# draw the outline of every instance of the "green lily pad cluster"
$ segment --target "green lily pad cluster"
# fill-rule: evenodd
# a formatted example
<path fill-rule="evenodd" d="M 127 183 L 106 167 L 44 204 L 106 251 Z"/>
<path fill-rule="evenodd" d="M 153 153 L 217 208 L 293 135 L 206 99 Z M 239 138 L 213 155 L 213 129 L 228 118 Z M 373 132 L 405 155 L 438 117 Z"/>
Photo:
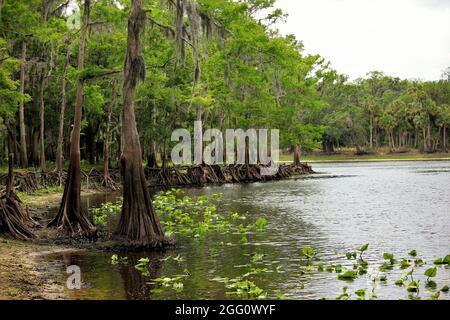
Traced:
<path fill-rule="evenodd" d="M 235 212 L 228 212 L 224 214 L 217 213 L 217 207 L 223 195 L 221 194 L 204 195 L 196 197 L 191 197 L 184 195 L 181 190 L 175 189 L 170 190 L 159 194 L 154 199 L 155 210 L 160 217 L 165 230 L 166 235 L 178 234 L 191 236 L 195 238 L 200 238 L 210 233 L 217 232 L 221 234 L 237 233 L 243 235 L 241 239 L 240 244 L 247 244 L 248 240 L 244 235 L 253 232 L 260 232 L 265 230 L 268 222 L 266 218 L 258 218 L 254 224 L 246 224 L 242 223 L 247 219 L 245 216 Z"/>
<path fill-rule="evenodd" d="M 90 209 L 90 211 L 92 215 L 94 225 L 99 226 L 104 226 L 106 225 L 109 218 L 115 216 L 119 215 L 122 209 L 122 198 L 118 198 L 115 202 L 107 202 L 103 203 L 100 207 Z"/>
<path fill-rule="evenodd" d="M 151 280 L 148 284 L 153 284 L 157 286 L 156 288 L 151 291 L 156 292 L 164 288 L 172 288 L 175 292 L 179 293 L 183 291 L 184 289 L 184 284 L 182 281 L 190 277 L 191 276 L 190 272 L 186 269 L 185 268 L 184 273 L 184 274 L 173 276 L 175 277 L 159 277 Z"/>
<path fill-rule="evenodd" d="M 203 195 L 195 197 L 184 195 L 180 189 L 173 189 L 156 194 L 153 201 L 156 212 L 164 228 L 165 235 L 169 237 L 175 234 L 190 236 L 196 238 L 201 238 L 208 234 L 216 232 L 223 234 L 235 233 L 243 235 L 239 244 L 247 244 L 249 241 L 245 235 L 255 232 L 261 232 L 265 231 L 269 221 L 266 218 L 260 217 L 252 224 L 245 224 L 247 217 L 236 212 L 229 212 L 222 214 L 218 213 L 217 208 L 223 196 L 222 194 Z M 105 226 L 110 218 L 119 215 L 122 209 L 122 199 L 118 198 L 115 202 L 104 202 L 100 207 L 90 209 L 95 226 Z"/>

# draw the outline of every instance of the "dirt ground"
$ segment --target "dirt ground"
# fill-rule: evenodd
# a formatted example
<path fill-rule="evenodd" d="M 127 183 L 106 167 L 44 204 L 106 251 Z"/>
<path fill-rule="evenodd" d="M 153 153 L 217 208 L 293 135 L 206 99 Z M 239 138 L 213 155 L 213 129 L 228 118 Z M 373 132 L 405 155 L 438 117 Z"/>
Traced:
<path fill-rule="evenodd" d="M 65 299 L 64 287 L 59 279 L 59 282 L 45 265 L 40 265 L 38 258 L 40 255 L 65 251 L 71 249 L 57 246 L 33 244 L 12 240 L 8 240 L 0 237 L 0 300 L 21 300 L 44 299 Z"/>

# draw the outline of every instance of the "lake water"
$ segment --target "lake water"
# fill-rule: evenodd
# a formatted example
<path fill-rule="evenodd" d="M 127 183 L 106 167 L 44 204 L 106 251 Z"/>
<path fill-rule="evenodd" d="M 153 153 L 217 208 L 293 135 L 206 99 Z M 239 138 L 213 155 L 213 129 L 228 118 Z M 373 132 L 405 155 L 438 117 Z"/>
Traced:
<path fill-rule="evenodd" d="M 360 277 L 352 282 L 338 281 L 336 273 L 320 272 L 301 273 L 299 269 L 305 262 L 298 250 L 309 245 L 317 251 L 326 265 L 333 262 L 350 268 L 354 261 L 347 260 L 345 253 L 369 242 L 369 249 L 363 256 L 369 263 L 369 274 L 375 275 L 379 273 L 377 266 L 383 262 L 383 252 L 391 252 L 399 259 L 408 258 L 408 251 L 416 249 L 419 257 L 427 262 L 425 266 L 416 269 L 415 279 L 427 280 L 423 275 L 424 270 L 432 266 L 434 259 L 450 254 L 450 161 L 428 161 L 424 162 L 378 162 L 313 164 L 317 174 L 280 181 L 242 185 L 230 185 L 185 189 L 188 195 L 220 193 L 225 194 L 218 210 L 246 213 L 250 223 L 259 217 L 267 218 L 269 223 L 265 232 L 247 235 L 250 244 L 238 245 L 241 235 L 226 235 L 214 234 L 203 239 L 176 236 L 177 248 L 163 254 L 141 253 L 119 253 L 128 257 L 132 264 L 125 266 L 111 265 L 111 253 L 92 253 L 78 252 L 48 255 L 41 258 L 55 274 L 59 282 L 64 283 L 65 266 L 74 264 L 81 266 L 83 289 L 66 291 L 71 298 L 93 299 L 231 299 L 224 284 L 213 280 L 218 277 L 234 278 L 244 273 L 253 253 L 265 254 L 263 260 L 253 265 L 271 271 L 252 276 L 252 280 L 273 298 L 282 293 L 287 299 L 334 299 L 346 285 L 354 298 L 354 290 L 363 289 L 374 290 L 379 299 L 392 299 L 409 298 L 406 289 L 393 284 L 405 271 L 396 266 L 393 270 L 386 272 L 388 282 L 370 281 L 368 275 Z M 183 273 L 186 268 L 192 275 L 183 281 L 184 289 L 179 293 L 171 287 L 160 288 L 148 282 L 154 277 L 172 277 Z M 150 275 L 144 278 L 134 267 L 135 261 L 143 257 L 150 257 Z M 439 267 L 436 279 L 439 288 L 450 284 L 450 267 Z M 419 293 L 422 298 L 428 297 L 435 291 L 424 289 Z M 87 199 L 90 205 L 98 205 L 98 198 Z M 440 299 L 450 299 L 449 293 L 440 295 Z M 182 260 L 165 259 L 180 255 Z M 234 244 L 223 246 L 221 242 Z"/>

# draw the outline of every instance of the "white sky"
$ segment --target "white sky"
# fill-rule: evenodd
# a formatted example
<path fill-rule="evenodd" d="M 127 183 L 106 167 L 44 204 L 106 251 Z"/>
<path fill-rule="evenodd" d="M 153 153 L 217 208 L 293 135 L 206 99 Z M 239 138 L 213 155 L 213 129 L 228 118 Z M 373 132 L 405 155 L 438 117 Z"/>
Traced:
<path fill-rule="evenodd" d="M 382 71 L 389 75 L 401 78 L 431 80 L 440 79 L 444 69 L 450 65 L 450 0 L 277 0 L 276 6 L 289 15 L 286 22 L 277 26 L 283 34 L 295 34 L 298 39 L 303 41 L 306 53 L 317 53 L 332 63 L 332 67 L 341 73 L 348 74 L 352 80 L 374 70 Z"/>

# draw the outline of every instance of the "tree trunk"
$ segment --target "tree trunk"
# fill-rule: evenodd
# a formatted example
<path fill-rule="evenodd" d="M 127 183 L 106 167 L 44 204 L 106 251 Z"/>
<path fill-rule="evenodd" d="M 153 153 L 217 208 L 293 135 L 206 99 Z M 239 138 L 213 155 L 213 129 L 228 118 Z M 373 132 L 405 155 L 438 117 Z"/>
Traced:
<path fill-rule="evenodd" d="M 447 149 L 446 140 L 447 136 L 446 131 L 446 127 L 444 124 L 443 129 L 443 150 L 446 154 L 447 153 Z"/>
<path fill-rule="evenodd" d="M 369 144 L 371 151 L 373 148 L 373 116 L 371 112 L 370 115 L 370 140 Z"/>
<path fill-rule="evenodd" d="M 416 127 L 415 129 L 414 138 L 414 148 L 418 148 L 419 140 L 419 131 Z"/>
<path fill-rule="evenodd" d="M 423 128 L 423 138 L 424 148 L 424 152 L 428 152 L 427 136 L 426 128 L 424 126 Z"/>
<path fill-rule="evenodd" d="M 390 136 L 391 142 L 392 147 L 391 148 L 393 152 L 395 149 L 395 143 L 394 134 L 391 130 Z"/>
<path fill-rule="evenodd" d="M 106 126 L 104 135 L 103 154 L 103 184 L 104 186 L 115 190 L 116 189 L 112 180 L 111 179 L 109 170 L 110 152 L 109 144 L 110 142 L 110 131 L 112 114 L 112 110 L 116 100 L 116 95 L 115 82 L 113 82 L 112 85 L 111 101 L 108 105 Z"/>
<path fill-rule="evenodd" d="M 14 191 L 13 188 L 14 181 L 13 170 L 13 166 L 14 158 L 13 153 L 9 150 L 11 150 L 11 139 L 9 139 L 8 158 L 8 177 L 6 191 L 6 197 L 9 197 L 12 193 Z"/>
<path fill-rule="evenodd" d="M 55 218 L 50 222 L 49 226 L 61 228 L 72 233 L 85 233 L 89 235 L 95 233 L 95 228 L 91 223 L 84 212 L 82 212 L 80 195 L 81 191 L 80 145 L 80 139 L 82 116 L 82 110 L 84 102 L 84 80 L 80 77 L 77 82 L 76 98 L 74 120 L 70 148 L 70 161 L 68 174 L 65 185 L 63 196 L 59 210 Z M 80 40 L 78 58 L 78 70 L 82 71 L 84 67 L 84 62 L 86 42 L 86 35 L 89 23 L 90 7 L 90 0 L 84 0 L 84 6 L 83 23 L 80 34 Z"/>
<path fill-rule="evenodd" d="M 147 167 L 150 168 L 156 168 L 158 167 L 156 155 L 156 143 L 154 139 L 153 138 L 150 142 L 150 147 L 149 152 L 147 158 Z"/>
<path fill-rule="evenodd" d="M 124 74 L 123 95 L 124 99 L 123 108 L 123 121 L 122 134 L 125 142 L 121 159 L 121 171 L 123 182 L 123 203 L 122 212 L 118 227 L 118 234 L 126 237 L 134 245 L 150 247 L 162 247 L 166 243 L 164 235 L 158 219 L 155 213 L 148 189 L 142 163 L 142 153 L 136 123 L 134 107 L 134 100 L 137 82 L 145 77 L 145 67 L 143 59 L 140 53 L 140 42 L 139 38 L 146 19 L 145 12 L 142 8 L 142 0 L 132 0 L 128 23 L 128 31 L 127 50 L 124 67 Z"/>
<path fill-rule="evenodd" d="M 150 168 L 156 168 L 158 167 L 157 160 L 157 153 L 156 142 L 154 138 L 151 138 L 150 143 L 150 149 L 147 158 L 147 167 Z M 153 105 L 153 107 L 152 118 L 153 125 L 156 129 L 156 105 L 154 100 Z"/>
<path fill-rule="evenodd" d="M 46 170 L 45 149 L 44 133 L 45 131 L 45 105 L 44 100 L 45 84 L 46 82 L 45 75 L 42 80 L 40 91 L 40 114 L 39 112 L 40 118 L 40 154 L 39 158 L 40 170 L 42 172 L 48 171 Z"/>
<path fill-rule="evenodd" d="M 24 114 L 24 98 L 23 98 L 25 83 L 26 54 L 27 46 L 26 42 L 24 39 L 22 42 L 22 59 L 20 73 L 20 92 L 21 96 L 19 104 L 19 120 L 20 142 L 20 153 L 21 157 L 20 159 L 20 163 L 22 167 L 28 167 L 28 158 L 27 151 L 26 134 Z"/>
<path fill-rule="evenodd" d="M 294 165 L 300 165 L 301 150 L 300 145 L 296 144 L 294 147 Z"/>
<path fill-rule="evenodd" d="M 29 157 L 28 158 L 28 164 L 34 166 L 39 164 L 39 157 L 37 153 L 39 145 L 39 130 L 34 128 L 30 128 L 29 132 L 30 136 L 31 144 L 30 142 L 30 147 L 28 150 Z"/>
<path fill-rule="evenodd" d="M 64 123 L 65 111 L 67 103 L 66 88 L 66 79 L 68 66 L 69 62 L 70 53 L 70 49 L 68 46 L 67 50 L 65 63 L 62 77 L 61 92 L 61 104 L 59 120 L 59 127 L 57 144 L 56 159 L 56 171 L 61 172 L 63 168 L 63 153 L 64 131 Z"/>
<path fill-rule="evenodd" d="M 197 118 L 194 130 L 194 164 L 197 165 L 201 165 L 204 163 L 203 154 L 203 109 L 201 105 L 198 105 L 196 109 Z"/>
<path fill-rule="evenodd" d="M 103 173 L 104 179 L 108 179 L 110 178 L 109 171 L 109 146 L 110 132 L 111 112 L 111 107 L 108 108 L 107 121 L 105 131 L 104 139 L 103 158 L 103 163 L 104 161 L 103 168 Z"/>
<path fill-rule="evenodd" d="M 88 124 L 85 129 L 85 135 L 83 136 L 84 146 L 85 146 L 83 155 L 84 159 L 88 159 L 89 163 L 91 164 L 95 164 L 96 162 L 96 137 L 98 132 L 99 126 L 98 128 L 98 123 L 96 123 L 96 119 L 92 121 L 88 121 L 87 120 Z"/>

